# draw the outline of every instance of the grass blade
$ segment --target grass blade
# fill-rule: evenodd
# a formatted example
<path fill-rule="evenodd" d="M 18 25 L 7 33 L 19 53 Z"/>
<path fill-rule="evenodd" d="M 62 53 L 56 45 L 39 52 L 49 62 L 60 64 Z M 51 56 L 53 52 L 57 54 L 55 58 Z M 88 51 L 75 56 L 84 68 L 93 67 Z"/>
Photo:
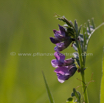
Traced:
<path fill-rule="evenodd" d="M 50 103 L 54 103 L 54 101 L 52 97 L 52 95 L 50 91 L 49 87 L 46 80 L 44 73 L 42 72 L 45 84 L 47 92 L 49 99 Z"/>

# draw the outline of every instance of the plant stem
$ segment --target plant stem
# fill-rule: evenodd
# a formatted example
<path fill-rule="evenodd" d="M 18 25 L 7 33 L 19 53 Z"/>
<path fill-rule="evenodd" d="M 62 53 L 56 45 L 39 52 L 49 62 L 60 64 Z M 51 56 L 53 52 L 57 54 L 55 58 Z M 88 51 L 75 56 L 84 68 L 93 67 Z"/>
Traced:
<path fill-rule="evenodd" d="M 87 91 L 87 87 L 85 81 L 85 74 L 84 74 L 85 62 L 84 64 L 85 60 L 83 60 L 82 55 L 82 53 L 80 45 L 78 41 L 76 39 L 76 43 L 78 48 L 79 57 L 80 65 L 81 73 L 82 83 L 83 93 L 84 97 L 84 101 L 85 103 L 89 103 L 88 98 Z M 84 57 L 84 59 L 85 59 L 85 58 Z"/>
<path fill-rule="evenodd" d="M 88 98 L 87 91 L 87 87 L 85 81 L 84 69 L 83 67 L 83 71 L 81 71 L 82 83 L 83 91 L 84 99 L 85 103 L 89 103 Z"/>

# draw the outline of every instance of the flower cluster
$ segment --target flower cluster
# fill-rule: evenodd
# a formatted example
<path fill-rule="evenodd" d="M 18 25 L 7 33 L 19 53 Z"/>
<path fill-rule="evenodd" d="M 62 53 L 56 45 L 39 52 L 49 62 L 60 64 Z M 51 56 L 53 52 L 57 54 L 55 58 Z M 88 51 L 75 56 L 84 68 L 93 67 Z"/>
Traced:
<path fill-rule="evenodd" d="M 56 59 L 57 60 L 52 60 L 51 62 L 52 66 L 56 68 L 55 71 L 56 72 L 58 77 L 58 81 L 62 83 L 66 80 L 70 78 L 76 71 L 78 69 L 78 72 L 82 72 L 82 74 L 85 69 L 86 54 L 87 50 L 88 43 L 90 39 L 91 36 L 95 30 L 94 22 L 92 18 L 92 23 L 91 25 L 89 20 L 88 22 L 88 26 L 85 25 L 83 28 L 83 34 L 80 34 L 81 29 L 81 25 L 78 29 L 78 25 L 75 19 L 74 24 L 73 26 L 73 24 L 70 20 L 69 22 L 65 17 L 59 17 L 58 19 L 66 23 L 64 26 L 60 26 L 59 24 L 59 31 L 55 30 L 53 30 L 54 34 L 54 37 L 50 37 L 51 42 L 55 44 L 56 45 L 54 49 L 55 51 L 54 55 Z M 65 60 L 65 55 L 61 54 L 60 52 L 68 47 L 72 42 L 72 46 L 76 52 L 73 53 L 74 59 L 72 58 Z M 84 53 L 85 55 L 83 56 L 82 54 Z M 76 62 L 74 65 L 74 61 Z M 77 66 L 78 68 L 76 68 L 76 64 Z"/>
<path fill-rule="evenodd" d="M 73 41 L 73 37 L 72 39 L 71 36 L 68 35 L 67 31 L 65 31 L 65 28 L 59 25 L 59 31 L 55 30 L 53 30 L 54 34 L 54 37 L 50 37 L 51 42 L 57 45 L 56 46 L 54 49 L 56 52 L 55 51 L 54 55 L 56 59 L 53 59 L 51 62 L 52 66 L 55 68 L 57 68 L 53 71 L 57 73 L 58 80 L 61 84 L 62 83 L 66 80 L 67 80 L 72 76 L 73 76 L 77 69 L 74 63 L 74 59 L 73 58 L 67 59 L 65 61 L 65 55 L 64 55 L 61 53 L 59 52 L 61 51 L 68 47 L 71 43 Z"/>
<path fill-rule="evenodd" d="M 56 44 L 56 47 L 53 49 L 56 51 L 61 51 L 68 47 L 72 41 L 71 37 L 67 35 L 67 34 L 65 30 L 62 26 L 59 25 L 59 31 L 53 30 L 54 34 L 54 38 L 52 37 L 50 37 L 50 39 L 52 43 Z"/>

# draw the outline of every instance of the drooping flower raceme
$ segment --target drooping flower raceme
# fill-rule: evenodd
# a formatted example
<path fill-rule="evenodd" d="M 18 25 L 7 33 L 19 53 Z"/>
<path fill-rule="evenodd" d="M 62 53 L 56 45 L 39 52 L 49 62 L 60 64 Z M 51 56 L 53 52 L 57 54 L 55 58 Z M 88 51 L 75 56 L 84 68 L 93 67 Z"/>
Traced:
<path fill-rule="evenodd" d="M 71 59 L 66 59 L 65 61 L 65 55 L 64 55 L 61 53 L 59 52 L 61 51 L 68 47 L 74 39 L 74 37 L 73 39 L 70 35 L 69 37 L 67 30 L 63 27 L 59 25 L 59 31 L 55 30 L 53 30 L 54 34 L 54 37 L 50 37 L 51 42 L 57 45 L 55 46 L 54 50 L 56 51 L 54 54 L 54 55 L 56 59 L 53 59 L 51 62 L 52 66 L 57 69 L 54 70 L 54 72 L 56 72 L 58 79 L 58 81 L 62 83 L 66 80 L 68 79 L 76 72 L 77 68 L 76 68 L 74 63 L 74 59 L 70 58 Z"/>
<path fill-rule="evenodd" d="M 55 52 L 54 55 L 56 59 L 53 59 L 51 62 L 52 66 L 56 68 L 54 72 L 56 72 L 58 77 L 58 81 L 62 83 L 66 80 L 70 78 L 68 77 L 70 77 L 75 73 L 77 69 L 74 65 L 74 59 L 70 58 L 71 59 L 66 59 L 65 61 L 65 55 L 61 54 L 63 53 Z"/>

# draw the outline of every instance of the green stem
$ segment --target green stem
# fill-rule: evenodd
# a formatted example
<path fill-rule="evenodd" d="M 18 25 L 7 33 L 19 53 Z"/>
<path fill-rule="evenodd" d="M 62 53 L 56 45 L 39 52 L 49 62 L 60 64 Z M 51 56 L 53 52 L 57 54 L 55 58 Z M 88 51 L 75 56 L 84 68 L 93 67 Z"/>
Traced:
<path fill-rule="evenodd" d="M 83 71 L 81 71 L 82 84 L 83 90 L 84 99 L 85 103 L 89 103 L 88 98 L 87 91 L 87 87 L 85 81 L 84 69 L 83 67 Z"/>
<path fill-rule="evenodd" d="M 87 86 L 86 85 L 84 71 L 85 65 L 84 61 L 85 62 L 83 59 L 81 54 L 82 54 L 81 48 L 79 43 L 76 39 L 76 43 L 78 48 L 79 57 L 80 65 L 81 72 L 82 84 L 83 89 L 84 101 L 85 103 L 89 103 L 88 99 L 87 90 Z"/>

